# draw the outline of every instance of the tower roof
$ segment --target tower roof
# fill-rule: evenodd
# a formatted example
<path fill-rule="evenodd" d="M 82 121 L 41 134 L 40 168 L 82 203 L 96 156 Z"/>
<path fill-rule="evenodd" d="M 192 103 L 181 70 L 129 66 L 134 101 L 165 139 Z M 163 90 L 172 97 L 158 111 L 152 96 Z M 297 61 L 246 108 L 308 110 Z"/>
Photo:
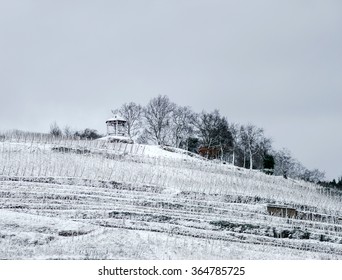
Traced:
<path fill-rule="evenodd" d="M 121 116 L 116 114 L 117 115 L 115 115 L 111 118 L 110 118 L 105 122 L 107 123 L 108 122 L 117 121 L 121 121 L 126 122 L 126 120 L 122 117 Z"/>

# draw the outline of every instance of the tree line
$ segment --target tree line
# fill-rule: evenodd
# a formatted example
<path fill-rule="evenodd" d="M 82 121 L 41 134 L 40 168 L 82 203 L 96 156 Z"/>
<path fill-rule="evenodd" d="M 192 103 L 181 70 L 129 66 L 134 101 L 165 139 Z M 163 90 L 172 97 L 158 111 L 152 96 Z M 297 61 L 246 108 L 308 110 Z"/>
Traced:
<path fill-rule="evenodd" d="M 125 103 L 120 107 L 112 109 L 112 113 L 121 115 L 126 121 L 126 132 L 128 137 L 140 144 L 153 144 L 176 147 L 199 154 L 212 160 L 219 160 L 240 167 L 263 170 L 265 173 L 313 182 L 330 183 L 324 181 L 325 173 L 317 169 L 310 170 L 305 167 L 285 148 L 277 150 L 272 147 L 272 140 L 264 134 L 264 129 L 251 124 L 242 124 L 231 122 L 216 109 L 211 112 L 203 111 L 199 113 L 193 112 L 189 106 L 180 106 L 171 101 L 167 95 L 160 95 L 149 100 L 145 107 L 134 102 Z M 88 128 L 80 131 L 72 131 L 68 126 L 62 131 L 55 122 L 50 128 L 50 133 L 56 136 L 78 137 L 85 139 L 96 139 L 102 136 L 96 130 Z"/>
<path fill-rule="evenodd" d="M 120 107 L 112 110 L 112 114 L 119 114 L 127 120 L 127 136 L 139 143 L 148 144 L 166 145 L 187 150 L 191 152 L 198 153 L 210 159 L 216 159 L 230 163 L 236 166 L 252 169 L 260 169 L 267 173 L 281 176 L 301 179 L 316 183 L 324 180 L 324 172 L 317 170 L 319 169 L 310 170 L 306 168 L 297 160 L 292 156 L 290 151 L 286 149 L 276 150 L 272 147 L 272 140 L 264 134 L 264 129 L 251 124 L 243 125 L 238 123 L 230 122 L 217 110 L 210 112 L 203 111 L 200 113 L 193 112 L 189 106 L 180 106 L 171 101 L 166 95 L 160 95 L 151 99 L 146 106 L 142 106 L 133 102 L 125 103 Z"/>
<path fill-rule="evenodd" d="M 53 122 L 50 126 L 50 135 L 51 135 L 58 138 L 58 137 L 62 137 L 82 139 L 87 139 L 92 140 L 97 139 L 103 137 L 103 135 L 99 134 L 97 130 L 93 129 L 87 128 L 83 130 L 72 130 L 69 126 L 65 126 L 62 130 L 59 125 L 55 122 Z"/>

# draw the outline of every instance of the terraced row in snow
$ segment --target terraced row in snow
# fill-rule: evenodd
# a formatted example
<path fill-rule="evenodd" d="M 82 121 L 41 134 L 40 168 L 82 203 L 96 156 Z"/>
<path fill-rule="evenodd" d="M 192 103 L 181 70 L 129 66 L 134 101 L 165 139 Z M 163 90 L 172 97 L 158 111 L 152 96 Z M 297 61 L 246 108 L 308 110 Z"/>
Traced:
<path fill-rule="evenodd" d="M 94 258 L 177 258 L 194 256 L 192 246 L 204 249 L 202 255 L 195 255 L 199 258 L 209 255 L 213 258 L 280 258 L 288 256 L 296 258 L 342 258 L 342 194 L 309 183 L 265 175 L 260 172 L 241 169 L 227 164 L 215 163 L 176 150 L 171 152 L 157 146 L 129 145 L 85 141 L 31 142 L 9 141 L 5 139 L 0 146 L 0 258 L 88 258 L 90 254 Z M 317 213 L 321 219 L 312 220 L 285 218 L 269 215 L 265 207 L 270 203 L 290 206 L 302 213 Z M 240 248 L 251 251 L 254 255 L 250 256 Z M 131 242 L 128 236 L 133 236 L 137 240 Z M 164 253 L 159 252 L 161 247 L 165 248 Z M 182 253 L 174 252 L 177 247 Z M 181 237 L 181 245 L 176 242 Z M 169 244 L 171 238 L 175 243 Z M 207 246 L 210 241 L 210 252 Z M 188 248 L 186 253 L 183 248 Z"/>
<path fill-rule="evenodd" d="M 76 221 L 86 225 L 95 225 L 99 227 L 108 227 L 155 232 L 164 232 L 169 234 L 224 241 L 276 246 L 331 254 L 342 257 L 342 224 L 336 223 L 285 218 L 270 216 L 266 211 L 265 200 L 256 200 L 252 201 L 247 197 L 236 198 L 225 195 L 212 195 L 201 193 L 176 191 L 163 187 L 144 185 L 135 185 L 113 182 L 82 180 L 70 178 L 11 178 L 1 176 L 0 204 L 2 209 L 42 216 L 63 218 L 67 221 Z"/>

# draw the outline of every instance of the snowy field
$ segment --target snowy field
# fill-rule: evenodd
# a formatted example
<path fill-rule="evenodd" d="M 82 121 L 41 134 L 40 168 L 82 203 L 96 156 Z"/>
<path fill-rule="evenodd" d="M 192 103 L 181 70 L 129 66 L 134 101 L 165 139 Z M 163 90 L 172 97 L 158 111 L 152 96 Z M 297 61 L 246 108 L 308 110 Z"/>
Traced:
<path fill-rule="evenodd" d="M 342 194 L 309 183 L 267 175 L 257 171 L 246 170 L 229 165 L 207 161 L 185 151 L 164 147 L 129 144 L 112 144 L 102 141 L 80 141 L 45 139 L 27 139 L 3 138 L 0 143 L 0 259 L 271 259 L 342 259 Z M 295 208 L 304 218 L 293 218 L 270 215 L 267 210 L 267 204 L 284 205 Z"/>

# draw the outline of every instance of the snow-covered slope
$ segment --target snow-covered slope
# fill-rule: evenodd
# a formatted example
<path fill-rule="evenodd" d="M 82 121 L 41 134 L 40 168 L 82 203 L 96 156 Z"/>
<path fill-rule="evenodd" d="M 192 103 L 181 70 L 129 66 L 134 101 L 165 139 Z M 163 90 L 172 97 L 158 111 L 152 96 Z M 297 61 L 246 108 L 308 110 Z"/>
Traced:
<path fill-rule="evenodd" d="M 312 184 L 280 178 L 223 164 L 210 162 L 181 150 L 168 147 L 106 143 L 102 141 L 65 141 L 35 142 L 5 141 L 0 144 L 0 258 L 11 259 L 90 259 L 310 259 L 342 259 L 342 196 Z M 268 203 L 295 208 L 298 213 L 297 217 L 282 217 L 270 214 L 267 210 Z"/>

